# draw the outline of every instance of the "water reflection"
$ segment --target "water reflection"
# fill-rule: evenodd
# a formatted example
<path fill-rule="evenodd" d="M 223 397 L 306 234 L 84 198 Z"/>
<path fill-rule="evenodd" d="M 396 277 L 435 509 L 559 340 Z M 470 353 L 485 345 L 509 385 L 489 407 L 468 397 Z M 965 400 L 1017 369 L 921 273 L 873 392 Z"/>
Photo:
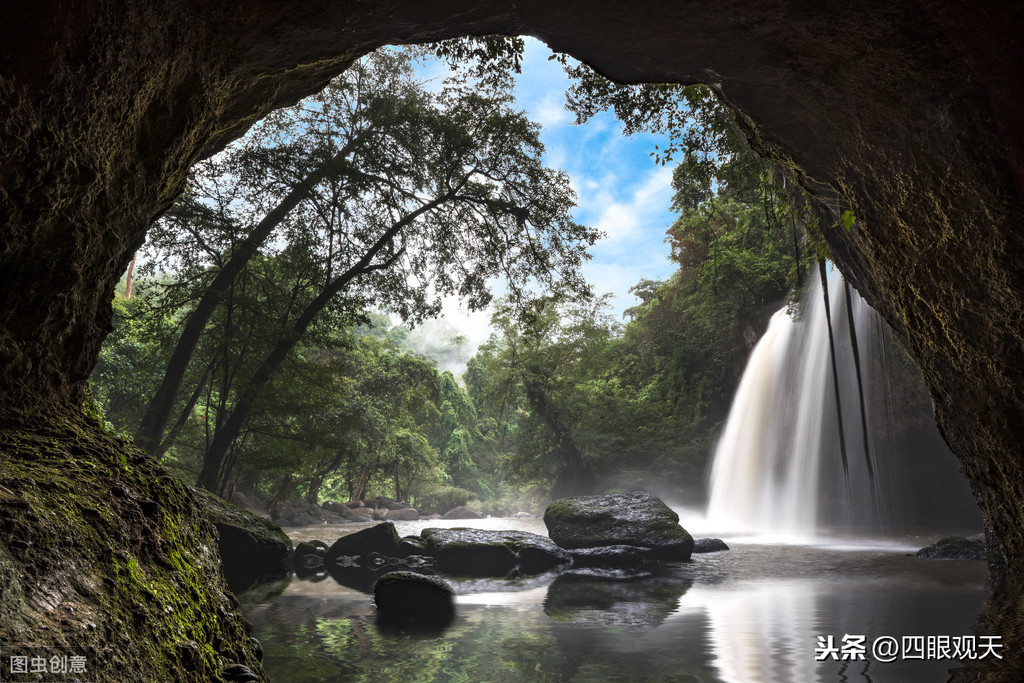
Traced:
<path fill-rule="evenodd" d="M 971 633 L 984 597 L 985 567 L 977 562 L 925 562 L 906 556 L 903 545 L 850 543 L 838 539 L 831 547 L 766 545 L 729 540 L 733 551 L 696 557 L 692 563 L 665 565 L 659 573 L 643 576 L 616 574 L 554 574 L 516 579 L 451 579 L 458 596 L 456 617 L 448 629 L 425 638 L 378 629 L 367 581 L 299 581 L 244 600 L 244 607 L 266 649 L 266 668 L 277 683 L 313 681 L 530 681 L 679 680 L 769 683 L 829 681 L 946 681 L 955 661 L 815 662 L 817 636 L 864 634 L 869 640 L 882 635 L 962 635 Z"/>
<path fill-rule="evenodd" d="M 680 598 L 693 583 L 681 576 L 644 574 L 638 575 L 565 573 L 555 579 L 549 587 L 544 604 L 544 612 L 555 622 L 581 625 L 602 626 L 657 626 L 679 609 Z"/>

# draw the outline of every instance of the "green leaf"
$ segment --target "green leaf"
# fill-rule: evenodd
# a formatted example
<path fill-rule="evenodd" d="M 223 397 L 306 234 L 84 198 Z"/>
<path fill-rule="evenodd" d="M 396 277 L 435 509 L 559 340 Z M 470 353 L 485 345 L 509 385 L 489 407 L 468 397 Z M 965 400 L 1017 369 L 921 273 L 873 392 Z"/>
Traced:
<path fill-rule="evenodd" d="M 841 217 L 841 221 L 844 228 L 849 231 L 856 220 L 854 213 L 850 210 L 842 211 Z"/>

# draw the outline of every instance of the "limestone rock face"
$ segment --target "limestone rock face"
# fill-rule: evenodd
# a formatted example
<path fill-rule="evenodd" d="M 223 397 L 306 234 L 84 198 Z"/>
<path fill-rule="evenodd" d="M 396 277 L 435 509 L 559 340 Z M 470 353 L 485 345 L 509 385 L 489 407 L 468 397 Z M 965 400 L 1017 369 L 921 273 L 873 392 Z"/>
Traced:
<path fill-rule="evenodd" d="M 655 559 L 676 560 L 688 560 L 695 544 L 689 533 L 679 525 L 679 516 L 659 499 L 648 492 L 641 491 L 627 494 L 615 494 L 566 498 L 552 502 L 543 515 L 551 539 L 560 547 L 570 549 L 610 546 L 634 546 L 651 549 Z"/>

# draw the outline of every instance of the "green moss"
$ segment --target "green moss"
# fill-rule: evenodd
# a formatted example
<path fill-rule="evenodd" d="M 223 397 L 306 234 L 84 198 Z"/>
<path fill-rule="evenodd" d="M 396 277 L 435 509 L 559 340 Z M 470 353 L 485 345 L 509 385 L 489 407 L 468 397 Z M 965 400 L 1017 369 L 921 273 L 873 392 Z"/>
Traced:
<path fill-rule="evenodd" d="M 28 426 L 9 426 L 0 432 L 0 527 L 10 530 L 0 541 L 0 566 L 6 579 L 0 591 L 0 642 L 52 648 L 55 653 L 74 647 L 89 647 L 91 681 L 153 680 L 216 681 L 226 664 L 241 663 L 260 673 L 244 623 L 222 579 L 213 529 L 186 489 L 137 448 L 111 435 L 88 419 L 72 419 Z"/>

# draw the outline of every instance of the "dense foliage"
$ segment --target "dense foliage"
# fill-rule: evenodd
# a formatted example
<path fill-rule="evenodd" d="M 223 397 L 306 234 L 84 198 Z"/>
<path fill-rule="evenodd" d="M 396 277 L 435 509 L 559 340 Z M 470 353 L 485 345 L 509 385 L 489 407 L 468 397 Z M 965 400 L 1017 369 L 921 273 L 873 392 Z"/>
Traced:
<path fill-rule="evenodd" d="M 675 221 L 666 234 L 679 270 L 666 282 L 641 281 L 633 290 L 641 300 L 624 325 L 609 318 L 604 298 L 590 294 L 578 270 L 597 234 L 570 219 L 573 195 L 565 175 L 542 166 L 537 126 L 509 108 L 506 74 L 516 67 L 517 43 L 503 40 L 436 46 L 437 53 L 451 60 L 473 55 L 484 65 L 432 92 L 416 81 L 409 52 L 385 51 L 369 57 L 315 97 L 271 116 L 225 152 L 197 167 L 187 192 L 150 235 L 148 270 L 139 297 L 115 300 L 115 326 L 93 379 L 96 397 L 113 426 L 130 433 L 181 476 L 225 495 L 238 490 L 270 502 L 300 495 L 311 502 L 389 495 L 435 510 L 470 503 L 494 512 L 511 512 L 555 495 L 634 485 L 700 489 L 708 450 L 750 348 L 768 319 L 806 270 L 802 228 L 808 217 L 784 177 L 751 153 L 733 116 L 704 87 L 616 86 L 567 63 L 578 82 L 567 99 L 581 122 L 603 108 L 615 109 L 629 132 L 651 127 L 671 132 L 672 147 L 656 152 L 661 163 L 680 158 L 673 177 Z M 507 280 L 510 294 L 493 305 L 492 336 L 469 361 L 464 381 L 409 348 L 424 349 L 436 359 L 455 357 L 466 342 L 456 333 L 429 343 L 376 310 L 416 323 L 437 314 L 441 295 L 455 293 L 477 308 L 490 302 L 486 282 L 498 274 Z"/>

